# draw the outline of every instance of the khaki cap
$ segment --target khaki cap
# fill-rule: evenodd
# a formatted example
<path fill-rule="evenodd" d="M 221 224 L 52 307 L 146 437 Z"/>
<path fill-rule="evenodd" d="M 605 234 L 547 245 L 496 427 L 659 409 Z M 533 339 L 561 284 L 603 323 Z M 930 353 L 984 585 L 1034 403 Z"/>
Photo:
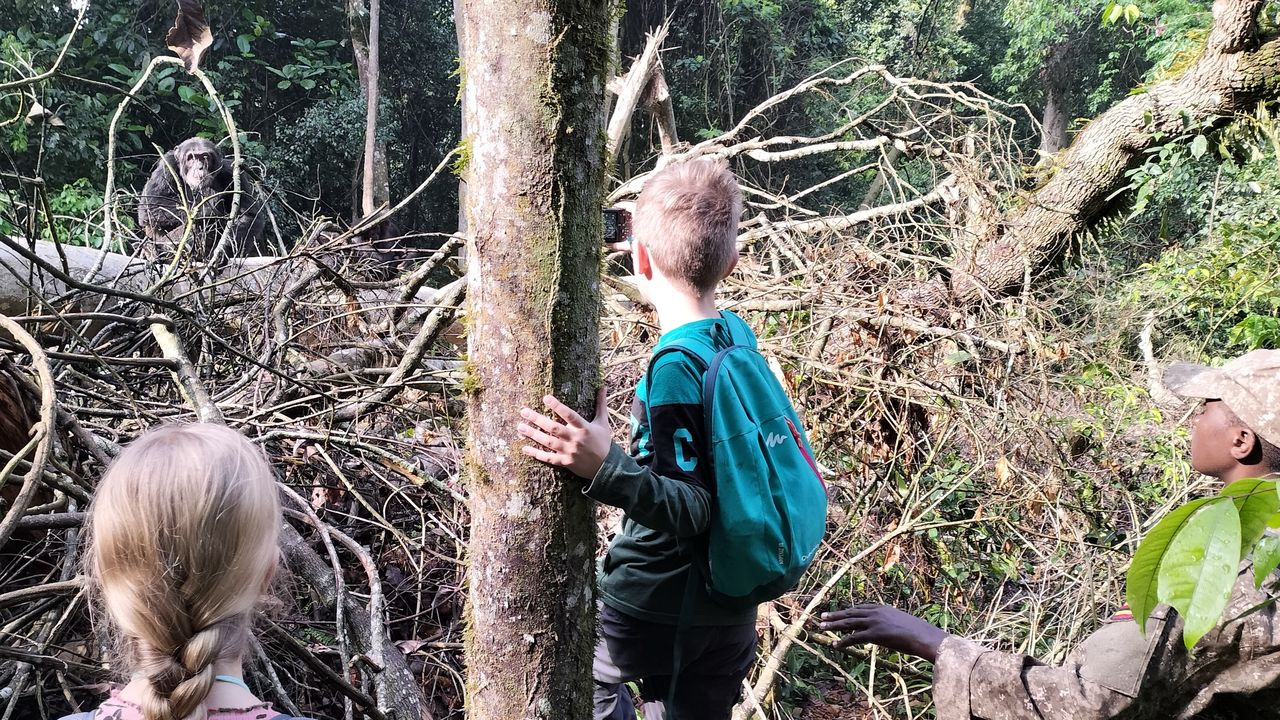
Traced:
<path fill-rule="evenodd" d="M 1254 350 L 1217 368 L 1190 363 L 1173 363 L 1164 373 L 1164 385 L 1172 392 L 1183 397 L 1221 400 L 1246 424 L 1255 432 L 1273 444 L 1280 446 L 1280 350 Z"/>

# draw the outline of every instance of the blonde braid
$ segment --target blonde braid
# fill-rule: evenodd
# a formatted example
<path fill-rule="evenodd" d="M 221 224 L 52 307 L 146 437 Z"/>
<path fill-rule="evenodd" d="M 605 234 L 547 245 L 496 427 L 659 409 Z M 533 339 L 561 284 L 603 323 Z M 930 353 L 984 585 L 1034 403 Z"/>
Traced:
<path fill-rule="evenodd" d="M 144 720 L 206 720 L 204 702 L 215 681 L 214 664 L 219 660 L 237 657 L 243 648 L 244 635 L 242 622 L 224 621 L 194 633 L 173 652 L 143 651 L 140 658 L 141 671 L 147 682 L 142 703 Z"/>
<path fill-rule="evenodd" d="M 274 479 L 262 450 L 223 426 L 197 424 L 162 428 L 145 434 L 117 457 L 98 488 L 91 511 L 91 544 L 87 563 L 97 596 L 128 654 L 123 665 L 138 671 L 141 678 L 143 720 L 207 720 L 205 703 L 215 680 L 215 663 L 238 661 L 244 650 L 251 613 L 278 560 L 277 537 L 281 520 Z"/>

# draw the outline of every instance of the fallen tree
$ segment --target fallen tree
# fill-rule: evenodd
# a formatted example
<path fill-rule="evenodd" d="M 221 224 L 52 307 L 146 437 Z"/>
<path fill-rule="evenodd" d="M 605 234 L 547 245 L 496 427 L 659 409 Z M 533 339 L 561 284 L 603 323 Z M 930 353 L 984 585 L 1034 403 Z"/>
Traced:
<path fill-rule="evenodd" d="M 916 247 L 936 237 L 951 251 L 932 280 L 902 279 L 890 302 L 905 310 L 935 311 L 1008 291 L 1051 262 L 1070 239 L 1102 216 L 1128 184 L 1126 173 L 1163 142 L 1180 142 L 1228 121 L 1236 112 L 1252 110 L 1258 102 L 1280 98 L 1280 38 L 1260 36 L 1258 22 L 1264 0 L 1216 0 L 1213 5 L 1213 25 L 1200 56 L 1176 77 L 1153 84 L 1124 99 L 1086 125 L 1064 153 L 1048 181 L 1035 192 L 1023 193 L 1011 112 L 1018 111 L 962 83 L 938 83 L 896 76 L 885 67 L 868 66 L 837 76 L 838 65 L 754 107 L 728 132 L 659 158 L 655 168 L 689 157 L 722 156 L 768 164 L 833 153 L 872 156 L 870 161 L 815 186 L 798 189 L 743 187 L 759 213 L 745 217 L 741 238 L 743 246 L 765 239 L 786 246 L 792 237 L 856 233 L 872 258 L 876 248 L 900 241 L 903 224 L 916 234 Z M 834 93 L 842 88 L 885 99 L 819 137 L 751 136 L 751 127 L 774 107 L 812 93 Z M 840 215 L 805 207 L 805 196 L 874 168 L 884 168 L 876 187 L 888 177 L 890 202 Z M 936 169 L 934 186 L 922 189 L 905 180 L 893 167 L 897 157 L 928 157 Z M 640 192 L 648 172 L 626 179 L 609 196 L 614 202 Z M 637 59 L 631 75 L 662 75 L 651 47 Z M 1014 208 L 1001 214 L 992 200 L 1000 196 L 1013 200 Z M 619 111 L 634 109 L 635 103 L 619 104 Z M 622 127 L 616 114 L 610 128 Z M 919 213 L 937 207 L 937 214 Z"/>
<path fill-rule="evenodd" d="M 1125 99 L 1090 122 L 1078 135 L 1047 184 L 1028 198 L 1024 207 L 1005 216 L 977 246 L 975 254 L 950 258 L 950 282 L 940 279 L 905 292 L 904 297 L 933 308 L 950 302 L 968 304 L 990 293 L 999 293 L 1021 284 L 1028 268 L 1038 270 L 1059 253 L 1065 242 L 1104 212 L 1116 194 L 1126 186 L 1126 171 L 1135 166 L 1147 151 L 1162 142 L 1161 138 L 1188 138 L 1187 131 L 1226 122 L 1236 112 L 1251 110 L 1259 101 L 1280 98 L 1280 38 L 1258 36 L 1258 17 L 1265 0 L 1214 0 L 1213 11 L 1214 22 L 1201 56 L 1177 77 L 1153 85 Z"/>

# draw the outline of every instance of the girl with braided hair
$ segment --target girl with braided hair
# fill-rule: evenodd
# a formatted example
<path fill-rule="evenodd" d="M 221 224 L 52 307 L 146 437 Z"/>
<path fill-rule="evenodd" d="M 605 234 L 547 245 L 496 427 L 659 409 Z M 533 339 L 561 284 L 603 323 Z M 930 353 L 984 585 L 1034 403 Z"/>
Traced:
<path fill-rule="evenodd" d="M 90 511 L 91 538 L 85 564 L 121 665 L 132 678 L 95 711 L 64 720 L 278 720 L 282 718 L 253 694 L 243 679 L 241 664 L 255 608 L 273 576 L 279 560 L 278 535 L 282 518 L 274 479 L 264 453 L 235 431 L 219 425 L 193 424 L 162 427 L 144 434 L 116 458 L 99 485 Z"/>

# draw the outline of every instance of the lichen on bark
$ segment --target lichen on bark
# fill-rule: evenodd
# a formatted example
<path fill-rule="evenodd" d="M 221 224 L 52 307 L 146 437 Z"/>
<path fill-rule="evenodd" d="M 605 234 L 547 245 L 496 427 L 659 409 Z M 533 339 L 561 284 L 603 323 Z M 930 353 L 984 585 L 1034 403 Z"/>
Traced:
<path fill-rule="evenodd" d="M 469 557 L 468 718 L 587 718 L 590 713 L 590 663 L 594 641 L 594 524 L 581 482 L 523 457 L 515 429 L 520 406 L 540 406 L 540 397 L 551 392 L 589 417 L 598 377 L 599 260 L 601 228 L 603 85 L 609 54 L 608 3 L 543 0 L 470 0 L 461 3 L 462 52 L 467 72 L 462 104 L 470 154 L 466 173 L 470 311 L 469 358 L 474 367 L 473 391 L 468 398 L 472 535 Z"/>

